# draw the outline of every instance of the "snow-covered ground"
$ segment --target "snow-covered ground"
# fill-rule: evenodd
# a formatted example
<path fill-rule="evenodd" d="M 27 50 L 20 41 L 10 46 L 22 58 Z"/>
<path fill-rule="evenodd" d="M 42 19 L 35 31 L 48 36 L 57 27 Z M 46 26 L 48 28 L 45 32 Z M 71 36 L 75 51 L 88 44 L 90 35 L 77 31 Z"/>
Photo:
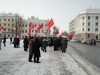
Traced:
<path fill-rule="evenodd" d="M 88 75 L 71 57 L 67 52 L 65 53 L 61 53 L 61 51 L 55 51 L 54 52 L 53 47 L 49 47 L 47 48 L 47 52 L 42 52 L 41 50 L 41 55 L 40 62 L 42 63 L 38 63 L 28 62 L 28 50 L 26 53 L 23 48 L 23 44 L 21 40 L 20 47 L 21 48 L 14 48 L 12 44 L 11 46 L 9 40 L 7 40 L 6 47 L 5 46 L 4 48 L 2 43 L 2 47 L 0 51 L 0 75 Z"/>

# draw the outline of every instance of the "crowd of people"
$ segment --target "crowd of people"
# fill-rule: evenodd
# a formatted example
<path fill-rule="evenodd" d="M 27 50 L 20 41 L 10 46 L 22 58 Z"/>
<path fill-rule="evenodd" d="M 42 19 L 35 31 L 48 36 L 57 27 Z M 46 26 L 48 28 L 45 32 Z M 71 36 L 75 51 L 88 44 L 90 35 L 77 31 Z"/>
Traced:
<path fill-rule="evenodd" d="M 23 41 L 24 51 L 29 51 L 29 56 L 28 61 L 31 62 L 32 62 L 34 61 L 34 63 L 40 63 L 40 58 L 39 60 L 40 56 L 41 58 L 40 47 L 43 52 L 47 52 L 47 46 L 51 47 L 54 46 L 54 51 L 62 51 L 60 52 L 65 53 L 66 52 L 67 44 L 68 42 L 67 37 L 64 36 L 60 37 L 29 37 L 29 39 L 26 35 Z M 14 46 L 14 48 L 19 48 L 20 46 L 19 47 L 20 43 L 20 39 L 18 37 L 14 37 L 13 40 L 11 36 L 10 38 L 10 44 L 13 44 Z M 3 39 L 4 48 L 6 45 L 6 36 L 5 36 L 1 39 L 0 37 L 0 51 L 1 49 L 1 45 Z M 35 59 L 32 61 L 32 60 L 33 56 L 34 58 Z"/>
<path fill-rule="evenodd" d="M 43 52 L 47 52 L 47 46 L 51 47 L 54 46 L 54 51 L 58 51 L 59 50 L 63 52 L 61 53 L 65 53 L 66 52 L 67 44 L 68 42 L 66 37 L 53 37 L 55 38 L 50 37 L 46 38 L 48 37 L 29 37 L 29 39 L 26 35 L 23 41 L 24 45 L 24 51 L 30 50 L 29 51 L 29 56 L 28 60 L 29 62 L 33 62 L 32 59 L 33 55 L 34 57 L 34 63 L 40 63 L 39 59 L 41 56 L 40 49 L 40 47 Z"/>

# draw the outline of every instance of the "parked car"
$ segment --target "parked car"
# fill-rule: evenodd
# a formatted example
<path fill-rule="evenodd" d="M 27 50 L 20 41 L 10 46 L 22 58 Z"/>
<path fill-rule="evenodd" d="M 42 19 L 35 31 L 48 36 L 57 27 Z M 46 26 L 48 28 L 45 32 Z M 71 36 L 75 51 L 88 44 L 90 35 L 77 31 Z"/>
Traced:
<path fill-rule="evenodd" d="M 73 39 L 69 41 L 73 42 L 77 42 L 77 40 Z"/>
<path fill-rule="evenodd" d="M 91 39 L 90 44 L 91 45 L 96 45 L 96 40 L 95 39 Z"/>

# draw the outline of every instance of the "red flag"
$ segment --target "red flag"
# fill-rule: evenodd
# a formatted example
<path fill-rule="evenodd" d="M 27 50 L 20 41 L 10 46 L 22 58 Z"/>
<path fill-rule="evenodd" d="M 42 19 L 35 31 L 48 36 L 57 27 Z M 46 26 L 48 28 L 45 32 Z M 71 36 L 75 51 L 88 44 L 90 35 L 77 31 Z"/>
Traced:
<path fill-rule="evenodd" d="M 30 30 L 36 27 L 36 24 L 31 24 L 31 25 L 28 29 Z"/>
<path fill-rule="evenodd" d="M 74 33 L 73 33 L 69 35 L 68 38 L 69 40 L 72 39 L 73 35 L 74 37 Z"/>
<path fill-rule="evenodd" d="M 38 28 L 38 30 L 42 29 L 43 27 L 43 22 Z"/>
<path fill-rule="evenodd" d="M 21 33 L 22 32 L 21 28 L 19 31 L 18 29 L 18 33 Z"/>
<path fill-rule="evenodd" d="M 52 18 L 47 24 L 48 28 L 51 28 L 54 24 L 54 22 Z"/>
<path fill-rule="evenodd" d="M 31 26 L 31 30 L 32 29 L 36 27 L 36 24 L 32 24 Z"/>
<path fill-rule="evenodd" d="M 5 28 L 4 27 L 0 25 L 0 30 L 4 30 Z"/>
<path fill-rule="evenodd" d="M 59 34 L 59 30 L 57 29 L 55 33 L 58 34 Z"/>
<path fill-rule="evenodd" d="M 37 33 L 41 31 L 39 30 L 43 28 L 43 22 L 38 28 L 36 32 Z"/>

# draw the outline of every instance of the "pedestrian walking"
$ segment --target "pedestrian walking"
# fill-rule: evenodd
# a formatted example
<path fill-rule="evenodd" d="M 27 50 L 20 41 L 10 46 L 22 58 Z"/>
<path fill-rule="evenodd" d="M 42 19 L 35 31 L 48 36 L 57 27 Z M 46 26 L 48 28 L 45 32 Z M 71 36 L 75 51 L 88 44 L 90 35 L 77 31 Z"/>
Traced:
<path fill-rule="evenodd" d="M 6 36 L 4 34 L 3 42 L 5 48 L 6 45 Z"/>
<path fill-rule="evenodd" d="M 47 46 L 47 41 L 45 36 L 44 39 L 42 41 L 42 48 L 40 48 L 44 51 L 42 52 L 47 52 L 46 48 Z"/>
<path fill-rule="evenodd" d="M 27 51 L 29 42 L 27 37 L 26 35 L 23 42 L 24 44 L 24 51 Z"/>
<path fill-rule="evenodd" d="M 67 42 L 67 37 L 65 36 L 63 36 L 61 41 L 62 49 L 62 53 L 65 53 L 66 52 L 67 44 L 68 40 Z"/>

